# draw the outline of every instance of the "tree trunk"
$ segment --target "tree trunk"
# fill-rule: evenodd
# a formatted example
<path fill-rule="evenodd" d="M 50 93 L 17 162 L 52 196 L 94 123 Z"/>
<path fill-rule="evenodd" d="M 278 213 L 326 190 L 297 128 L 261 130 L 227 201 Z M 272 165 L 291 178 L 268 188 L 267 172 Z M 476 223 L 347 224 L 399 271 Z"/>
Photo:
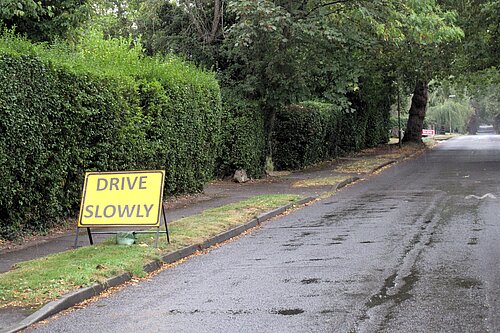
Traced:
<path fill-rule="evenodd" d="M 406 131 L 403 138 L 403 142 L 422 142 L 422 134 L 423 124 L 425 117 L 427 108 L 428 94 L 428 82 L 421 80 L 417 80 L 415 87 L 409 112 L 409 117 L 407 125 Z"/>
<path fill-rule="evenodd" d="M 210 44 L 214 43 L 218 31 L 223 28 L 221 25 L 221 20 L 223 13 L 222 0 L 215 0 L 214 3 L 214 14 L 212 22 L 211 32 L 207 40 L 207 43 Z"/>

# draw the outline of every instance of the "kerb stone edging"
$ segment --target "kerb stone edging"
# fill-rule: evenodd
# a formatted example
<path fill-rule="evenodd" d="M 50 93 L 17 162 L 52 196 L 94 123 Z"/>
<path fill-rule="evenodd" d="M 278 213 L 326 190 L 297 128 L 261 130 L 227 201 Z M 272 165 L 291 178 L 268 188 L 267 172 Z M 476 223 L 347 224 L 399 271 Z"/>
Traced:
<path fill-rule="evenodd" d="M 335 189 L 335 191 L 337 191 L 348 185 L 362 179 L 359 177 L 354 176 L 347 179 L 341 182 L 336 184 Z M 392 160 L 385 162 L 372 169 L 368 172 L 365 174 L 369 175 L 372 174 L 381 169 L 389 165 L 393 164 L 397 162 L 397 160 Z"/>
<path fill-rule="evenodd" d="M 18 323 L 0 332 L 1 333 L 14 333 L 24 329 L 35 323 L 43 320 L 86 300 L 98 295 L 107 289 L 120 285 L 130 280 L 132 277 L 129 273 L 125 273 L 118 276 L 113 277 L 101 284 L 97 284 L 71 292 L 54 301 L 48 303 L 38 310 Z M 306 197 L 294 203 L 283 206 L 261 215 L 242 225 L 229 230 L 213 237 L 200 244 L 191 245 L 165 255 L 161 259 L 162 262 L 154 261 L 149 263 L 144 266 L 144 270 L 149 273 L 154 271 L 159 268 L 162 264 L 170 264 L 194 254 L 195 252 L 204 250 L 235 237 L 250 229 L 259 225 L 263 222 L 281 214 L 296 205 L 301 205 L 312 201 L 316 199 L 315 197 Z"/>
<path fill-rule="evenodd" d="M 371 170 L 370 171 L 369 173 L 374 173 L 379 170 L 389 165 L 393 164 L 397 162 L 396 160 L 392 160 L 388 161 L 379 165 Z"/>
<path fill-rule="evenodd" d="M 360 177 L 351 177 L 339 183 L 335 186 L 335 190 L 333 191 L 337 191 L 348 185 L 361 179 Z"/>

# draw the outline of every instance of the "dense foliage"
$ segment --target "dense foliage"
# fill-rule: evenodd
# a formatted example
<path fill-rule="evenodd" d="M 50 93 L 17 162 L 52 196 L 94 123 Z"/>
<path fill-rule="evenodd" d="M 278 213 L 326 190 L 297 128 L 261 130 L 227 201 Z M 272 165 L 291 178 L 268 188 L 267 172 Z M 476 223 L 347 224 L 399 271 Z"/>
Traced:
<path fill-rule="evenodd" d="M 39 46 L 33 46 L 25 41 L 6 34 L 0 40 L 0 75 L 4 78 L 0 84 L 0 178 L 0 230 L 2 237 L 11 238 L 19 232 L 27 230 L 42 230 L 58 219 L 74 212 L 78 204 L 84 172 L 93 170 L 100 171 L 131 169 L 166 169 L 166 194 L 199 191 L 205 182 L 213 177 L 221 139 L 221 123 L 222 113 L 220 91 L 213 75 L 198 70 L 173 57 L 150 59 L 141 57 L 140 50 L 128 46 L 128 42 L 122 40 L 104 41 L 96 34 L 70 52 L 62 46 L 49 49 Z"/>
<path fill-rule="evenodd" d="M 234 96 L 227 92 L 223 96 L 223 107 L 224 111 L 222 123 L 222 134 L 223 142 L 217 168 L 217 176 L 222 177 L 229 176 L 233 174 L 235 170 L 242 169 L 246 170 L 248 176 L 254 178 L 258 178 L 264 173 L 265 151 L 265 134 L 264 115 L 256 102 L 234 97 Z"/>
<path fill-rule="evenodd" d="M 464 32 L 466 37 L 461 41 L 452 44 L 448 52 L 454 54 L 452 71 L 454 75 L 449 82 L 455 89 L 460 91 L 466 89 L 468 98 L 475 111 L 479 123 L 488 124 L 495 124 L 496 120 L 500 114 L 500 75 L 499 71 L 500 65 L 499 61 L 500 45 L 500 2 L 495 0 L 465 0 L 461 1 L 447 0 L 441 0 L 442 6 L 457 11 L 457 22 Z"/>
<path fill-rule="evenodd" d="M 315 101 L 309 101 L 291 105 L 278 111 L 273 136 L 275 166 L 279 169 L 293 169 L 302 168 L 318 162 L 334 158 L 367 147 L 372 147 L 378 144 L 387 142 L 390 124 L 388 117 L 390 104 L 385 105 L 386 109 L 372 109 L 370 104 L 362 101 L 360 94 L 351 95 L 353 108 L 344 108 L 340 105 Z M 383 107 L 375 103 L 376 107 Z"/>
<path fill-rule="evenodd" d="M 437 85 L 433 82 L 431 85 L 432 91 L 429 98 L 429 103 L 426 121 L 427 128 L 435 128 L 437 132 L 441 133 L 448 132 L 466 133 L 475 134 L 477 130 L 477 117 L 473 102 L 468 94 L 466 89 L 462 89 L 462 91 L 456 90 L 450 83 L 446 82 Z"/>
<path fill-rule="evenodd" d="M 92 0 L 2 0 L 0 8 L 0 26 L 4 25 L 9 28 L 15 28 L 17 32 L 26 35 L 33 41 L 48 41 L 66 37 L 75 29 L 84 23 L 89 17 L 91 10 L 89 3 Z"/>
<path fill-rule="evenodd" d="M 330 157 L 333 149 L 337 146 L 331 139 L 336 137 L 331 135 L 338 130 L 339 119 L 343 111 L 336 110 L 333 105 L 316 102 L 295 105 L 291 105 L 278 111 L 276 117 L 276 124 L 273 135 L 273 140 L 275 148 L 274 153 L 274 162 L 277 169 L 294 169 L 301 168 L 326 159 Z"/>

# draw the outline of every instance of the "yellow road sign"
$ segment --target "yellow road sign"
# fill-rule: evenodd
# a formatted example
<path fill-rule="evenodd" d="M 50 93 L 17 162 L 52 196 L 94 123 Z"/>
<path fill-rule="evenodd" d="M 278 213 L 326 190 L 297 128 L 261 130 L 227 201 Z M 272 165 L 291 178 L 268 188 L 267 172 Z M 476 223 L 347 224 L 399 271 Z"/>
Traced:
<path fill-rule="evenodd" d="M 79 218 L 78 227 L 123 226 L 155 226 L 159 228 L 162 206 L 163 187 L 166 173 L 162 170 L 148 171 L 104 172 L 90 172 L 86 173 Z"/>

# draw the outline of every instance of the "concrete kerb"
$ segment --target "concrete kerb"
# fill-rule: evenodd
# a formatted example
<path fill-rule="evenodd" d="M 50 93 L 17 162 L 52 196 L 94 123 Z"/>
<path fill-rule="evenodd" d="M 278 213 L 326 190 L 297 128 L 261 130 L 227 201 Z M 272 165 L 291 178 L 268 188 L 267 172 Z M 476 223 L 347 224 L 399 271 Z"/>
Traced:
<path fill-rule="evenodd" d="M 47 304 L 35 312 L 18 323 L 0 332 L 1 333 L 14 333 L 22 330 L 36 323 L 78 304 L 99 294 L 108 289 L 125 283 L 133 277 L 129 273 L 125 273 L 118 276 L 112 277 L 103 283 L 94 285 L 74 291 L 62 296 L 58 299 Z M 240 226 L 234 228 L 215 236 L 208 240 L 200 244 L 195 244 L 170 253 L 165 255 L 161 258 L 161 262 L 157 261 L 150 262 L 144 266 L 144 270 L 149 273 L 154 271 L 161 267 L 162 264 L 170 264 L 187 257 L 198 251 L 204 250 L 235 237 L 250 229 L 254 228 L 263 222 L 281 214 L 292 207 L 302 205 L 317 199 L 314 197 L 306 197 L 294 203 L 283 206 L 263 214 Z"/>
<path fill-rule="evenodd" d="M 354 176 L 336 184 L 335 187 L 334 191 L 337 191 L 348 185 L 362 179 L 359 177 Z M 365 174 L 369 175 L 372 174 L 381 169 L 387 166 L 395 163 L 399 161 L 396 160 L 392 160 L 385 162 L 372 169 L 368 172 Z"/>
<path fill-rule="evenodd" d="M 97 284 L 71 292 L 63 296 L 59 299 L 51 302 L 47 304 L 17 324 L 12 326 L 5 331 L 1 332 L 12 333 L 22 330 L 35 323 L 45 319 L 60 312 L 99 294 L 109 288 L 117 286 L 126 282 L 131 279 L 131 274 L 125 273 L 111 278 L 103 284 Z"/>
<path fill-rule="evenodd" d="M 385 162 L 370 170 L 369 174 L 372 174 L 381 169 L 387 166 L 397 162 L 396 160 L 391 160 L 386 162 Z"/>
<path fill-rule="evenodd" d="M 348 185 L 361 179 L 360 177 L 351 177 L 341 182 L 336 185 L 334 191 L 337 191 Z"/>

